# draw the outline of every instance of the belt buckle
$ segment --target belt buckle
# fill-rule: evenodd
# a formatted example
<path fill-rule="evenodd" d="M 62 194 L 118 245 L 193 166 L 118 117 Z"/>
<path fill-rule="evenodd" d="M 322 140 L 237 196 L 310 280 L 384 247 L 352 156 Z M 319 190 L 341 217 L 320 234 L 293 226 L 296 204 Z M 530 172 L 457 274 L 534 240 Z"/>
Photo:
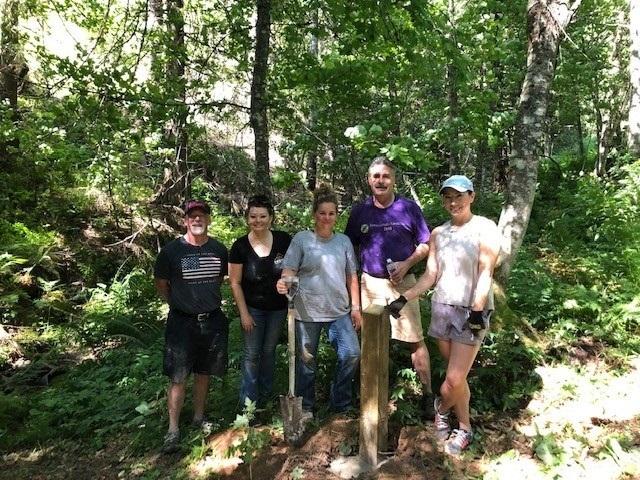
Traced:
<path fill-rule="evenodd" d="M 202 313 L 196 314 L 197 321 L 201 321 L 206 320 L 208 319 L 210 314 L 208 312 L 206 313 Z"/>

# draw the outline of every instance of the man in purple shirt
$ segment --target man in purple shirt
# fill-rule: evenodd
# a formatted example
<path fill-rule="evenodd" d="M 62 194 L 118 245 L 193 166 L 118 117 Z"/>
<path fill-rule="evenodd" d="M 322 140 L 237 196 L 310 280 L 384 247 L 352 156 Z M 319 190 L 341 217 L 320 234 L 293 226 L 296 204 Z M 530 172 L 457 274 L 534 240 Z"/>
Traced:
<path fill-rule="evenodd" d="M 371 304 L 387 305 L 389 301 L 397 298 L 416 283 L 415 275 L 409 272 L 411 268 L 427 256 L 430 233 L 420 207 L 413 201 L 395 194 L 395 166 L 383 155 L 374 159 L 368 170 L 368 183 L 373 195 L 352 208 L 345 232 L 358 252 L 362 271 L 361 283 L 362 309 Z M 417 298 L 406 304 L 398 318 L 391 318 L 391 338 L 407 343 L 411 351 L 412 363 L 420 378 L 423 388 L 422 408 L 425 417 L 433 416 L 433 399 L 429 355 L 424 339 L 419 304 Z"/>

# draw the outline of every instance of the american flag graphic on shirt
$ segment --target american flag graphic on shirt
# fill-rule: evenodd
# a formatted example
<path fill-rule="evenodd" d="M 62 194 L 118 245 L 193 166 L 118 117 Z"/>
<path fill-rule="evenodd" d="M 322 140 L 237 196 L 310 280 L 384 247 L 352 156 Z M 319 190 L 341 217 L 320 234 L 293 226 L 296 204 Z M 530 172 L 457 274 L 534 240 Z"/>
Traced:
<path fill-rule="evenodd" d="M 221 268 L 221 262 L 220 258 L 213 256 L 189 256 L 181 259 L 182 276 L 184 280 L 196 280 L 211 279 L 220 276 Z"/>

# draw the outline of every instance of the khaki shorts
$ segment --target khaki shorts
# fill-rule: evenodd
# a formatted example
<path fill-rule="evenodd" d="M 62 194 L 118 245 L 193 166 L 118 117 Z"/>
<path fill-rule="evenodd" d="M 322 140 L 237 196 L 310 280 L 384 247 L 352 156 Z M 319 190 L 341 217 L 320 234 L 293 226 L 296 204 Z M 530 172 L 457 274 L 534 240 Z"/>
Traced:
<path fill-rule="evenodd" d="M 416 280 L 415 275 L 411 274 L 406 275 L 400 284 L 394 285 L 389 279 L 373 277 L 363 272 L 361 280 L 361 298 L 363 310 L 371 304 L 380 305 L 387 305 L 416 284 Z M 399 318 L 390 317 L 391 329 L 391 338 L 397 340 L 410 343 L 416 343 L 424 340 L 424 336 L 421 321 L 420 311 L 418 298 L 408 302 L 402 310 Z"/>
<path fill-rule="evenodd" d="M 477 332 L 470 330 L 467 323 L 471 310 L 469 307 L 459 306 L 432 302 L 431 307 L 431 320 L 428 334 L 432 337 L 443 340 L 449 340 L 453 342 L 469 345 L 480 345 L 485 337 L 490 325 L 489 323 L 492 312 L 491 310 L 484 310 L 483 315 L 487 328 Z"/>

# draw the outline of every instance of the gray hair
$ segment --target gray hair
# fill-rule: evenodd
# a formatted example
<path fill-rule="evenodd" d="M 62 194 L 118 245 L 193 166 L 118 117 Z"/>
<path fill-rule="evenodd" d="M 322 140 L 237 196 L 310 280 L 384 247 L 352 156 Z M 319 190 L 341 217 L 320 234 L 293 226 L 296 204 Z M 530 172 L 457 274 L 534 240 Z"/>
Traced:
<path fill-rule="evenodd" d="M 381 165 L 383 165 L 387 167 L 392 170 L 395 175 L 396 171 L 396 167 L 385 155 L 382 155 L 375 157 L 369 166 L 368 170 L 368 174 L 370 174 L 371 170 L 376 166 Z"/>

